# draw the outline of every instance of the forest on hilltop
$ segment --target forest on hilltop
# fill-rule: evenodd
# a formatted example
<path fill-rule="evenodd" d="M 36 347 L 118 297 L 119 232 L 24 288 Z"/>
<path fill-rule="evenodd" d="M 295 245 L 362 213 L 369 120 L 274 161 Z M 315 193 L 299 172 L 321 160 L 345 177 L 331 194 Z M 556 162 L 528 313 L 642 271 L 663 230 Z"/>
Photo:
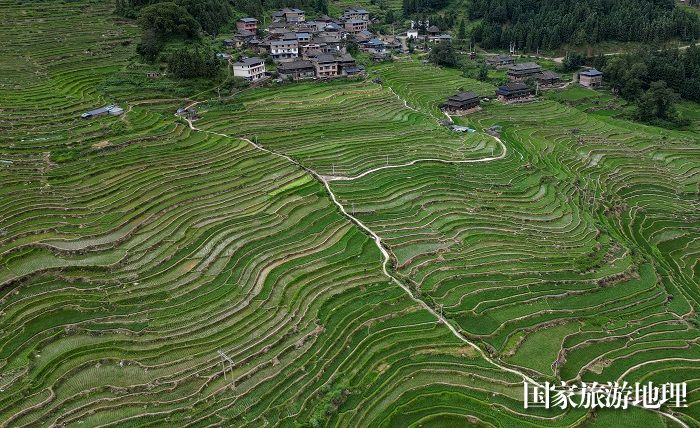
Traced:
<path fill-rule="evenodd" d="M 674 0 L 594 0 L 583 2 L 571 0 L 472 0 L 469 10 L 469 19 L 482 19 L 481 23 L 474 28 L 473 37 L 484 48 L 506 48 L 512 42 L 529 51 L 540 49 L 555 49 L 564 44 L 578 46 L 606 41 L 662 42 L 674 39 L 692 40 L 700 37 L 700 21 L 698 15 L 674 6 Z"/>

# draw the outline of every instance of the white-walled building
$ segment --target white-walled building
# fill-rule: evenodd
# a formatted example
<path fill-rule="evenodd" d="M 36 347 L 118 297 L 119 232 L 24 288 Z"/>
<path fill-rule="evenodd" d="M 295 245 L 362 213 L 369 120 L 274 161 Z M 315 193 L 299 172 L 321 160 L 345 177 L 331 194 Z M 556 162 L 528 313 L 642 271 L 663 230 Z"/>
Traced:
<path fill-rule="evenodd" d="M 274 40 L 270 42 L 270 53 L 274 61 L 287 61 L 292 60 L 298 57 L 298 42 L 295 38 L 294 40 Z"/>
<path fill-rule="evenodd" d="M 237 62 L 233 63 L 233 71 L 234 77 L 240 77 L 253 82 L 264 78 L 266 70 L 264 62 L 261 58 L 255 57 L 244 58 Z"/>

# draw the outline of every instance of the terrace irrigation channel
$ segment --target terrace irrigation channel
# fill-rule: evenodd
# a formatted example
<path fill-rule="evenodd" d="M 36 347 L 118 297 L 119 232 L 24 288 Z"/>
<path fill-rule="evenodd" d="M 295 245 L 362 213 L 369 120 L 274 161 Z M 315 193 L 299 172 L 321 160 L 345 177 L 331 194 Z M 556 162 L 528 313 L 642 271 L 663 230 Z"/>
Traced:
<path fill-rule="evenodd" d="M 479 346 L 462 335 L 450 321 L 420 298 L 416 297 L 411 289 L 390 273 L 387 267 L 390 261 L 390 254 L 379 235 L 352 214 L 348 212 L 344 206 L 337 198 L 330 186 L 330 181 L 352 181 L 381 170 L 405 167 L 424 162 L 435 162 L 449 164 L 474 163 L 488 162 L 503 159 L 507 154 L 507 148 L 499 137 L 491 135 L 502 147 L 502 153 L 497 156 L 466 160 L 448 160 L 429 158 L 417 159 L 407 163 L 395 165 L 386 165 L 368 170 L 358 175 L 349 177 L 341 176 L 324 176 L 297 161 L 288 155 L 271 150 L 245 137 L 236 137 L 195 127 L 190 118 L 184 117 L 192 131 L 205 133 L 231 139 L 241 139 L 258 150 L 284 159 L 307 172 L 323 184 L 332 201 L 344 216 L 364 231 L 372 238 L 383 257 L 382 268 L 383 274 L 402 289 L 411 299 L 430 313 L 449 329 L 454 336 L 464 343 L 472 347 L 488 362 L 504 371 L 515 375 L 532 385 L 543 387 L 541 383 L 536 381 L 525 373 L 513 368 L 502 365 L 493 359 Z M 673 414 L 659 410 L 654 411 L 669 418 L 684 428 L 690 428 Z M 417 111 L 390 88 L 391 92 L 395 94 L 409 110 Z M 185 108 L 189 109 L 204 101 L 194 101 Z M 597 391 L 607 391 L 606 385 L 599 385 Z"/>

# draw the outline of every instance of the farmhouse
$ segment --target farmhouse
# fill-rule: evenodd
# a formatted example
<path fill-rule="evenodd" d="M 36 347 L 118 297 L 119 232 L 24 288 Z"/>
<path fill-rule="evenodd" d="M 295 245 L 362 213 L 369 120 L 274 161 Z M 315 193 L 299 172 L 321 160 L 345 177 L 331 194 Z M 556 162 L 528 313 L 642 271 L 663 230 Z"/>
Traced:
<path fill-rule="evenodd" d="M 527 101 L 532 99 L 532 91 L 527 85 L 521 82 L 512 82 L 505 85 L 498 87 L 496 91 L 496 95 L 499 100 L 506 103 L 519 102 Z"/>
<path fill-rule="evenodd" d="M 234 77 L 241 77 L 252 82 L 265 78 L 265 65 L 263 60 L 257 57 L 252 57 L 250 58 L 244 58 L 239 61 L 232 64 L 233 68 Z"/>
<path fill-rule="evenodd" d="M 417 29 L 410 29 L 406 31 L 406 34 L 408 39 L 418 39 L 419 35 L 419 33 Z"/>
<path fill-rule="evenodd" d="M 542 70 L 538 64 L 531 62 L 527 63 L 510 65 L 507 73 L 511 80 L 515 81 L 519 81 L 524 80 L 531 77 L 536 77 L 536 75 L 540 74 Z"/>
<path fill-rule="evenodd" d="M 306 43 L 310 42 L 312 37 L 311 33 L 305 32 L 298 32 L 297 31 L 296 36 L 298 43 Z"/>
<path fill-rule="evenodd" d="M 305 13 L 303 10 L 295 8 L 285 8 L 280 10 L 273 13 L 272 18 L 273 22 L 277 22 L 284 21 L 288 23 L 296 23 L 305 21 Z"/>
<path fill-rule="evenodd" d="M 345 31 L 349 34 L 355 35 L 363 31 L 368 29 L 368 22 L 363 20 L 357 19 L 352 19 L 345 21 L 344 26 Z"/>
<path fill-rule="evenodd" d="M 382 40 L 374 38 L 365 42 L 361 43 L 361 49 L 366 52 L 378 54 L 382 54 L 382 55 L 386 53 L 386 48 L 385 44 Z"/>
<path fill-rule="evenodd" d="M 461 92 L 452 96 L 440 106 L 443 111 L 457 115 L 467 114 L 480 109 L 480 100 L 478 95 L 472 92 Z"/>
<path fill-rule="evenodd" d="M 353 19 L 357 19 L 365 21 L 369 21 L 369 12 L 363 9 L 351 8 L 347 8 L 344 12 L 341 19 L 346 20 Z"/>
<path fill-rule="evenodd" d="M 433 25 L 427 28 L 427 35 L 430 40 L 435 40 L 440 34 L 440 30 L 437 26 Z"/>
<path fill-rule="evenodd" d="M 292 40 L 276 40 L 270 41 L 270 53 L 274 61 L 279 62 L 291 60 L 298 57 L 298 43 L 296 39 Z"/>
<path fill-rule="evenodd" d="M 442 34 L 435 38 L 436 43 L 437 42 L 451 42 L 452 38 L 449 34 Z"/>
<path fill-rule="evenodd" d="M 308 60 L 296 60 L 298 61 L 284 62 L 279 65 L 277 70 L 279 74 L 280 78 L 294 80 L 298 80 L 308 78 L 313 78 L 315 75 L 315 68 L 313 63 Z"/>
<path fill-rule="evenodd" d="M 364 30 L 354 35 L 355 38 L 357 42 L 365 42 L 373 38 L 374 38 L 374 34 L 367 30 Z"/>
<path fill-rule="evenodd" d="M 586 70 L 579 73 L 579 83 L 584 86 L 590 88 L 595 88 L 601 86 L 602 84 L 603 73 L 593 68 Z"/>
<path fill-rule="evenodd" d="M 247 44 L 251 40 L 255 38 L 255 33 L 247 30 L 239 30 L 234 36 L 233 41 L 235 48 L 241 48 Z"/>
<path fill-rule="evenodd" d="M 494 56 L 489 56 L 486 60 L 487 65 L 499 68 L 508 67 L 516 63 L 513 57 L 506 55 L 496 55 Z"/>
<path fill-rule="evenodd" d="M 557 73 L 547 70 L 543 70 L 537 77 L 538 82 L 542 86 L 549 87 L 557 85 L 561 82 L 561 76 Z"/>
<path fill-rule="evenodd" d="M 327 78 L 334 77 L 338 76 L 338 64 L 335 57 L 329 54 L 323 54 L 319 55 L 312 60 L 315 68 L 316 76 L 320 78 Z"/>
<path fill-rule="evenodd" d="M 236 26 L 239 31 L 242 30 L 250 31 L 255 33 L 257 31 L 258 21 L 257 19 L 249 17 L 245 17 L 240 19 L 236 21 Z"/>

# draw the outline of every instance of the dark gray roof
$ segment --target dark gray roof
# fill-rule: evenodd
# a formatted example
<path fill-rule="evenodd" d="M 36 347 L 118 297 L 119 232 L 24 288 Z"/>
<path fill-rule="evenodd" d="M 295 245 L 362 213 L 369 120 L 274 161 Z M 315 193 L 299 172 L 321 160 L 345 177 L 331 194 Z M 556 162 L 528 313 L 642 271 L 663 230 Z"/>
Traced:
<path fill-rule="evenodd" d="M 525 84 L 520 82 L 512 82 L 502 86 L 497 87 L 496 93 L 500 95 L 506 95 L 512 93 L 517 93 L 521 92 L 522 93 L 530 91 L 529 87 Z"/>
<path fill-rule="evenodd" d="M 270 41 L 270 46 L 290 45 L 297 45 L 298 43 L 296 39 L 296 38 L 292 40 L 274 40 Z"/>
<path fill-rule="evenodd" d="M 594 68 L 593 68 L 580 72 L 580 76 L 581 75 L 592 77 L 597 76 L 601 76 L 604 74 L 603 73 Z"/>
<path fill-rule="evenodd" d="M 337 61 L 336 57 L 330 54 L 321 54 L 316 57 L 316 61 L 320 63 L 326 63 L 335 62 Z"/>
<path fill-rule="evenodd" d="M 458 102 L 476 99 L 480 98 L 479 97 L 478 95 L 472 92 L 461 92 L 457 94 L 450 97 L 449 96 L 449 100 L 454 101 L 458 101 Z"/>
<path fill-rule="evenodd" d="M 435 33 L 440 32 L 440 28 L 434 25 L 433 25 L 429 27 L 428 27 L 427 31 Z"/>
<path fill-rule="evenodd" d="M 251 31 L 247 30 L 239 30 L 237 34 L 238 36 L 243 37 L 251 37 L 255 36 L 255 33 Z"/>
<path fill-rule="evenodd" d="M 265 62 L 260 58 L 256 57 L 252 57 L 248 58 L 243 58 L 233 64 L 234 65 L 252 65 Z"/>
<path fill-rule="evenodd" d="M 532 62 L 527 62 L 529 63 L 515 64 L 510 66 L 508 70 L 515 71 L 524 71 L 541 69 L 541 66 L 537 64 Z"/>
<path fill-rule="evenodd" d="M 294 61 L 282 63 L 278 65 L 278 71 L 289 71 L 308 68 L 313 68 L 311 61 L 305 60 L 297 60 L 299 61 Z"/>
<path fill-rule="evenodd" d="M 245 18 L 241 18 L 237 21 L 246 22 L 258 22 L 258 20 L 254 18 L 250 17 L 243 17 Z"/>
<path fill-rule="evenodd" d="M 538 77 L 539 79 L 550 80 L 560 79 L 561 77 L 559 74 L 548 70 L 543 70 Z"/>

